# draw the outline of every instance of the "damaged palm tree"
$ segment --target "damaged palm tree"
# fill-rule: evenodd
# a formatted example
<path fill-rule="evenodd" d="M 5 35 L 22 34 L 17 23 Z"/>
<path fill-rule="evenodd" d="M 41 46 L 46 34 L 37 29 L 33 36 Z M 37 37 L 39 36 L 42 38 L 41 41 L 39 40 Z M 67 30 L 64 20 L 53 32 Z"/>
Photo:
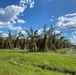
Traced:
<path fill-rule="evenodd" d="M 29 42 L 28 47 L 29 51 L 33 52 L 37 52 L 37 44 L 36 46 L 37 40 L 36 41 L 37 35 L 37 31 L 39 30 L 34 31 L 31 26 L 30 31 L 26 30 L 27 34 L 28 34 L 28 38 Z"/>
<path fill-rule="evenodd" d="M 49 48 L 48 46 L 49 50 L 54 49 L 52 50 L 57 51 L 56 47 L 55 46 L 56 36 L 54 32 L 54 28 L 51 24 L 51 26 L 48 30 L 47 32 L 48 40 Z"/>
<path fill-rule="evenodd" d="M 43 38 L 43 46 L 42 51 L 47 52 L 45 51 L 49 51 L 47 43 L 48 42 L 47 33 L 47 28 L 45 24 L 43 28 L 43 33 L 41 35 Z"/>
<path fill-rule="evenodd" d="M 38 34 L 39 29 L 38 29 L 34 31 L 32 27 L 31 26 L 30 30 L 25 30 L 27 33 L 27 37 L 25 38 L 21 31 L 17 34 L 19 35 L 15 35 L 15 36 L 11 34 L 10 30 L 9 29 L 8 37 L 3 38 L 5 37 L 0 38 L 0 45 L 1 43 L 0 48 L 2 48 L 5 49 L 3 48 L 7 49 L 16 48 L 23 49 L 27 48 L 25 49 L 29 49 L 30 52 L 42 52 L 40 51 L 45 52 L 47 52 L 51 50 L 55 51 L 56 53 L 57 49 L 63 48 L 67 48 L 72 46 L 72 45 L 69 40 L 68 40 L 63 36 L 61 36 L 61 33 L 56 33 L 54 32 L 54 28 L 51 24 L 50 28 L 47 28 L 47 26 L 45 24 L 42 30 L 41 29 L 41 34 Z"/>

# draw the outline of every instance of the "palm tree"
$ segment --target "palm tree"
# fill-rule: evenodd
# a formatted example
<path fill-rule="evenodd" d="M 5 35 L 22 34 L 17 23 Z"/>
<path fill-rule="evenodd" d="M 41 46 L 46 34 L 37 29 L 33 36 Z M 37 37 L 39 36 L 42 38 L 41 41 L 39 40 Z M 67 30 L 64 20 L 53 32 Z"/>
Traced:
<path fill-rule="evenodd" d="M 48 42 L 50 42 L 50 47 L 48 47 L 54 50 L 54 51 L 58 51 L 57 50 L 55 46 L 56 38 L 56 34 L 54 32 L 54 28 L 51 24 L 51 26 L 48 31 L 47 33 L 48 37 Z"/>
<path fill-rule="evenodd" d="M 54 33 L 54 28 L 51 24 L 50 28 L 47 29 L 47 27 L 45 24 L 43 28 L 42 30 L 43 30 L 41 34 L 38 34 L 38 30 L 40 29 L 38 29 L 34 31 L 32 27 L 31 26 L 30 30 L 25 30 L 27 33 L 27 38 L 25 38 L 21 31 L 18 33 L 18 37 L 17 35 L 15 35 L 15 39 L 13 39 L 13 35 L 12 35 L 10 30 L 9 29 L 8 37 L 4 38 L 3 38 L 1 33 L 0 42 L 0 48 L 6 48 L 4 49 L 8 48 L 6 49 L 16 48 L 25 49 L 25 47 L 29 49 L 29 51 L 36 52 L 41 51 L 45 51 L 43 52 L 52 50 L 57 51 L 57 49 L 62 48 L 66 48 L 67 46 L 67 48 L 71 46 L 72 46 L 72 45 L 68 39 L 67 40 L 65 36 L 61 36 L 61 33 L 58 34 Z"/>
<path fill-rule="evenodd" d="M 21 31 L 19 31 L 18 36 L 17 36 L 15 41 L 14 42 L 14 48 L 21 48 L 22 49 L 24 47 L 21 47 L 25 45 L 22 45 L 23 40 L 22 37 L 24 37 L 24 36 Z"/>
<path fill-rule="evenodd" d="M 45 51 L 48 51 L 48 47 L 47 42 L 48 42 L 47 33 L 47 28 L 46 23 L 43 28 L 43 33 L 41 34 L 43 37 L 43 49 L 41 50 Z"/>
<path fill-rule="evenodd" d="M 30 31 L 26 30 L 29 41 L 28 47 L 29 49 L 29 51 L 36 52 L 37 52 L 37 43 L 36 45 L 37 42 L 36 37 L 37 39 L 37 34 L 38 30 L 34 31 L 32 27 L 31 26 Z"/>

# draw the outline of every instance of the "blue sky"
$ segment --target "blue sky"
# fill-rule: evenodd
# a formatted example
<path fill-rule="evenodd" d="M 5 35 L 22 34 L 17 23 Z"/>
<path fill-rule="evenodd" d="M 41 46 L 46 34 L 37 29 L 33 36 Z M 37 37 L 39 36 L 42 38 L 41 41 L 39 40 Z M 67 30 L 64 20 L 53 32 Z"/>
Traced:
<path fill-rule="evenodd" d="M 55 32 L 58 33 L 62 32 L 62 35 L 64 35 L 68 38 L 69 38 L 71 42 L 76 43 L 76 0 L 10 0 L 12 1 L 8 0 L 0 0 L 0 32 L 3 33 L 4 36 L 7 36 L 8 30 L 10 29 L 12 34 L 16 34 L 20 31 L 22 31 L 22 33 L 26 34 L 25 29 L 29 29 L 31 26 L 35 29 L 33 30 L 40 28 L 42 28 L 39 31 L 40 34 L 41 32 L 41 30 L 45 23 L 47 25 L 47 29 L 51 24 L 54 25 L 55 29 Z"/>

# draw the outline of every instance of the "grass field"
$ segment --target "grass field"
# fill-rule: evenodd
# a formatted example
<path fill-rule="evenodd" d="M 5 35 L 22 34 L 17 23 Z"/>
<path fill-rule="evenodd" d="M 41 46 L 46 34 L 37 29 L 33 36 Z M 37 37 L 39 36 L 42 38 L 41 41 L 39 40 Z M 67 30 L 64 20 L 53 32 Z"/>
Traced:
<path fill-rule="evenodd" d="M 16 50 L 17 51 L 13 50 L 14 51 L 10 50 L 0 50 L 0 75 L 76 75 L 76 55 L 72 56 L 74 55 L 70 55 L 64 54 L 64 55 L 53 53 L 32 53 L 24 51 Z"/>

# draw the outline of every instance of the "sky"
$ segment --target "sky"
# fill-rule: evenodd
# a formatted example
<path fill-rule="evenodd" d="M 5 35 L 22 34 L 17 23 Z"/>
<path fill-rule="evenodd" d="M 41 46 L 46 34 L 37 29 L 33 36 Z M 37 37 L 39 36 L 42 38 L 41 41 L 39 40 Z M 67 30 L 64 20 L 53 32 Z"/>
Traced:
<path fill-rule="evenodd" d="M 59 33 L 62 32 L 62 35 L 66 36 L 72 43 L 76 44 L 76 0 L 0 0 L 0 33 L 3 33 L 3 36 L 7 36 L 8 32 L 8 30 L 10 30 L 12 34 L 16 34 L 20 31 L 22 31 L 23 34 L 26 34 L 25 30 L 27 29 L 28 31 L 31 26 L 34 30 L 35 30 L 39 28 L 41 28 L 38 33 L 41 33 L 42 29 L 42 28 L 44 25 L 45 24 L 46 24 L 48 29 L 51 26 L 49 25 L 53 25 L 55 28 L 55 33 Z"/>

